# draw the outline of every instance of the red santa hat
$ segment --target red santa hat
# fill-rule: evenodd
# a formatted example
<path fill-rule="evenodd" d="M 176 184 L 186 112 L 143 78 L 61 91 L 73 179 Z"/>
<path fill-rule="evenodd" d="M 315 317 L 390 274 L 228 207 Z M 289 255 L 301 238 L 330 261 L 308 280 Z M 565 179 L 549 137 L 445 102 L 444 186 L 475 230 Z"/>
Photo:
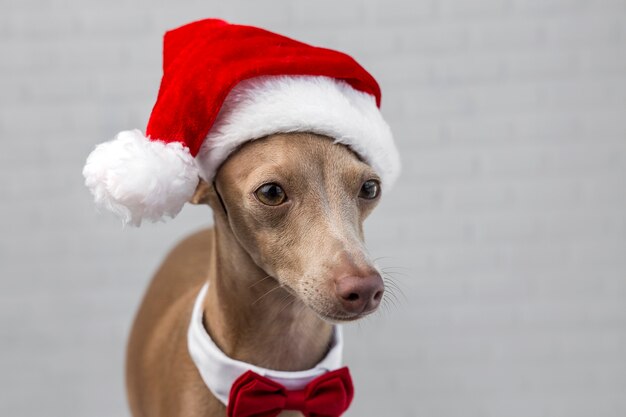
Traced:
<path fill-rule="evenodd" d="M 163 76 L 158 96 L 150 117 L 145 136 L 138 130 L 120 132 L 113 140 L 98 145 L 87 159 L 83 174 L 98 206 L 107 208 L 120 216 L 124 222 L 138 226 L 143 219 L 154 221 L 176 216 L 193 194 L 200 177 L 210 182 L 223 161 L 241 144 L 275 133 L 308 132 L 329 136 L 339 143 L 347 145 L 376 170 L 385 186 L 390 186 L 398 176 L 400 163 L 390 130 L 379 111 L 381 92 L 376 80 L 350 56 L 337 51 L 311 46 L 259 28 L 232 24 L 216 19 L 207 19 L 186 25 L 166 33 L 164 40 Z"/>

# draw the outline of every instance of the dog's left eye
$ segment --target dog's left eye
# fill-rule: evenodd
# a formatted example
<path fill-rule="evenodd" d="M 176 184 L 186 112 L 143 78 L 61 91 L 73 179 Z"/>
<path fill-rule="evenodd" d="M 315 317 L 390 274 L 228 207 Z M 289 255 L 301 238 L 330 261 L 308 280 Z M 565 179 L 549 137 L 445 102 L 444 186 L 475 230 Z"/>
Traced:
<path fill-rule="evenodd" d="M 276 206 L 281 204 L 286 201 L 287 197 L 284 191 L 278 184 L 273 183 L 269 183 L 263 185 L 256 190 L 255 194 L 258 200 L 262 203 L 271 206 Z"/>
<path fill-rule="evenodd" d="M 364 182 L 359 193 L 359 197 L 365 199 L 371 200 L 377 198 L 380 193 L 380 185 L 378 181 L 374 180 L 369 180 Z"/>

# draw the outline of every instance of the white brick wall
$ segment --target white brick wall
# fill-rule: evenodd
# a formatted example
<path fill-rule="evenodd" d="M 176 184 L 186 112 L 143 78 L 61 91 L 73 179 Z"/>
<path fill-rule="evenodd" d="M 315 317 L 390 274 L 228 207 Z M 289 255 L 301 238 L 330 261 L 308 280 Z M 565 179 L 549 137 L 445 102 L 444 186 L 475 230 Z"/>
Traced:
<path fill-rule="evenodd" d="M 123 353 L 130 321 L 148 279 L 167 249 L 184 235 L 210 221 L 208 210 L 189 206 L 175 222 L 122 231 L 112 217 L 96 214 L 79 172 L 91 147 L 120 130 L 145 126 L 159 84 L 161 37 L 165 30 L 198 18 L 213 16 L 262 26 L 306 41 L 350 52 L 378 77 L 384 90 L 383 110 L 393 127 L 405 162 L 404 176 L 366 226 L 371 249 L 383 265 L 393 267 L 405 295 L 378 316 L 347 329 L 347 358 L 357 382 L 357 401 L 348 416 L 507 417 L 621 417 L 626 415 L 626 39 L 626 2 L 622 0 L 480 0 L 232 1 L 140 1 L 0 0 L 0 200 L 0 415 L 40 416 L 127 416 L 123 383 Z"/>

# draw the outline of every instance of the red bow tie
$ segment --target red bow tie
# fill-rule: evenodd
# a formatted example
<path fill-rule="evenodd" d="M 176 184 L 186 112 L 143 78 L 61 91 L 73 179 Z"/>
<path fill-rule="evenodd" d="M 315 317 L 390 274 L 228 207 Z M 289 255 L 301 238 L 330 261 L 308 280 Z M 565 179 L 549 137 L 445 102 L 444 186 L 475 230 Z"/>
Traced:
<path fill-rule="evenodd" d="M 289 391 L 282 385 L 251 371 L 246 372 L 235 381 L 230 392 L 227 413 L 227 417 L 274 417 L 284 410 L 296 410 L 301 412 L 307 417 L 338 417 L 346 411 L 352 401 L 354 392 L 348 367 L 325 373 L 312 381 L 302 390 Z"/>

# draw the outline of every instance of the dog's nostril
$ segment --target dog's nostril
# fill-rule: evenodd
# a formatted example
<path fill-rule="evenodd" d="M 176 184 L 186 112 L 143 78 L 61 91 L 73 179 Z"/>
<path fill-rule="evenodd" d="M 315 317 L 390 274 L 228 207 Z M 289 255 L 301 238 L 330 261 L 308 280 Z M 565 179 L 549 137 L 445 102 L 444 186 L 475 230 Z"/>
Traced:
<path fill-rule="evenodd" d="M 358 294 L 353 292 L 354 293 L 350 293 L 346 299 L 349 301 L 355 301 L 359 299 L 360 298 Z"/>
<path fill-rule="evenodd" d="M 383 291 L 379 291 L 375 293 L 373 299 L 375 301 L 379 301 L 381 298 L 383 294 Z"/>

